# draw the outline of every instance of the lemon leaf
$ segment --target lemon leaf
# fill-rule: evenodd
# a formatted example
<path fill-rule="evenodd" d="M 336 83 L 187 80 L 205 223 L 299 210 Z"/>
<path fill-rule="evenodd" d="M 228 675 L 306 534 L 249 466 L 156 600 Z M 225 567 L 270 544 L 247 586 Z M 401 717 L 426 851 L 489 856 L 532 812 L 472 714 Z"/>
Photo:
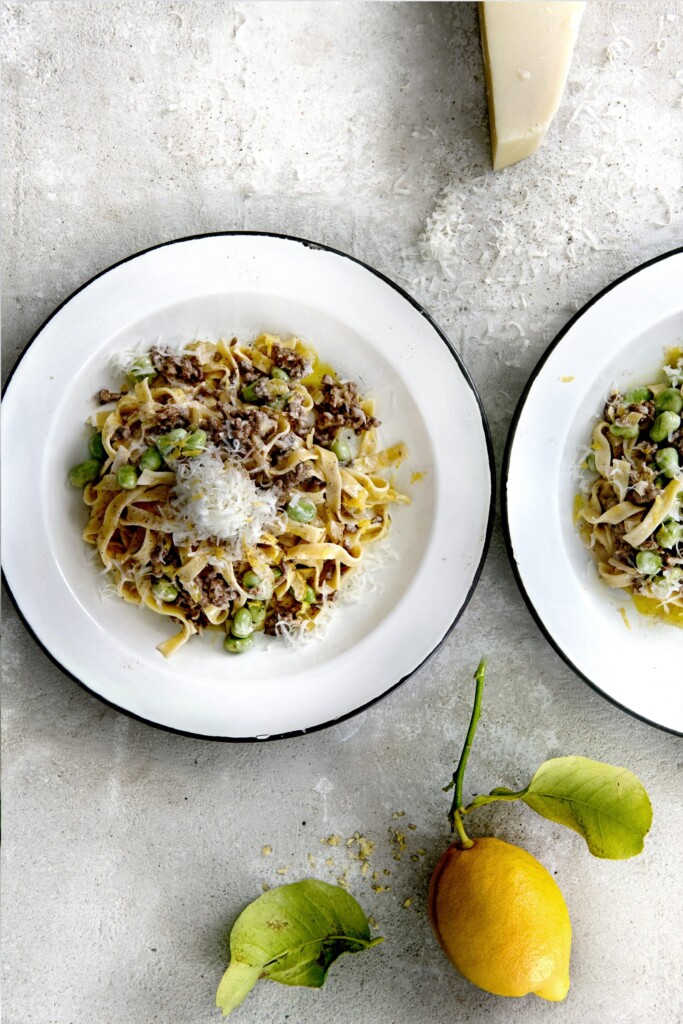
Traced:
<path fill-rule="evenodd" d="M 652 808 L 647 792 L 638 778 L 625 768 L 616 767 L 580 756 L 567 756 L 548 760 L 539 767 L 521 799 L 536 812 L 548 819 L 571 828 L 584 837 L 592 854 L 597 857 L 611 859 L 627 859 L 640 853 L 643 848 L 643 840 L 652 825 Z"/>
<path fill-rule="evenodd" d="M 218 987 L 216 1004 L 225 1016 L 241 1003 L 259 978 L 265 978 L 292 986 L 322 987 L 328 968 L 342 953 L 355 953 L 370 948 L 384 940 L 371 937 L 367 919 L 358 902 L 342 888 L 314 879 L 307 879 L 270 890 L 248 905 L 235 922 L 230 937 L 230 964 Z"/>

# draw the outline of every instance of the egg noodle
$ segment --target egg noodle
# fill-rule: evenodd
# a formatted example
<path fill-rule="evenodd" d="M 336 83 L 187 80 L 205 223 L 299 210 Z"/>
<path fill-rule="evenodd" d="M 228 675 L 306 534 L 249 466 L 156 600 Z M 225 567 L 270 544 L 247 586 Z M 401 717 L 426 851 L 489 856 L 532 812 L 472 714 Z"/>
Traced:
<path fill-rule="evenodd" d="M 320 364 L 315 351 L 299 339 L 261 333 L 252 343 L 196 341 L 179 352 L 154 348 L 129 362 L 127 381 L 120 392 L 100 391 L 101 407 L 89 421 L 100 432 L 90 439 L 91 459 L 71 470 L 71 482 L 82 487 L 90 518 L 82 537 L 95 548 L 120 597 L 170 618 L 180 630 L 157 647 L 167 657 L 208 625 L 225 630 L 227 650 L 239 653 L 251 645 L 253 631 L 294 638 L 310 631 L 360 565 L 367 547 L 385 537 L 390 526 L 390 505 L 410 502 L 394 488 L 388 473 L 407 456 L 403 443 L 380 450 L 372 400 L 359 396 L 356 386 Z"/>
<path fill-rule="evenodd" d="M 582 535 L 597 562 L 599 574 L 608 586 L 629 592 L 639 610 L 658 615 L 671 622 L 683 625 L 683 431 L 683 353 L 674 349 L 664 370 L 666 381 L 623 391 L 614 390 L 607 399 L 602 418 L 594 425 L 590 450 L 583 464 L 584 493 L 577 498 L 576 513 Z"/>

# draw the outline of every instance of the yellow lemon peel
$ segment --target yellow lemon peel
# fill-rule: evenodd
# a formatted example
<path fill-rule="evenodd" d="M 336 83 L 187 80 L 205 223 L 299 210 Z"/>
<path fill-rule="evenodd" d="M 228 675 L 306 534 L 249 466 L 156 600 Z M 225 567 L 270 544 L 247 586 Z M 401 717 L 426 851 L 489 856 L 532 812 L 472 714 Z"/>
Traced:
<path fill-rule="evenodd" d="M 519 997 L 532 993 L 549 1001 L 562 1001 L 568 993 L 571 932 L 569 913 L 560 889 L 548 871 L 527 851 L 491 836 L 477 839 L 472 847 L 463 850 L 454 844 L 446 850 L 432 876 L 429 898 L 429 914 L 436 936 L 445 953 L 461 974 L 480 988 L 500 996 Z"/>

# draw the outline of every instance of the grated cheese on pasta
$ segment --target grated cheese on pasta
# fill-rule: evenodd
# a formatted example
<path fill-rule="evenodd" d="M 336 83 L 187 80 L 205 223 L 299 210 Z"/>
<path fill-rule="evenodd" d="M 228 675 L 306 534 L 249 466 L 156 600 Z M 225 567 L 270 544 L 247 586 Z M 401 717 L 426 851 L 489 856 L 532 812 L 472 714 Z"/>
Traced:
<path fill-rule="evenodd" d="M 210 451 L 198 458 L 177 467 L 177 481 L 169 499 L 181 518 L 173 533 L 174 544 L 191 544 L 217 537 L 240 550 L 243 545 L 254 546 L 267 528 L 271 527 L 277 516 L 275 492 L 258 489 L 244 470 L 232 464 L 225 464 L 218 453 Z"/>

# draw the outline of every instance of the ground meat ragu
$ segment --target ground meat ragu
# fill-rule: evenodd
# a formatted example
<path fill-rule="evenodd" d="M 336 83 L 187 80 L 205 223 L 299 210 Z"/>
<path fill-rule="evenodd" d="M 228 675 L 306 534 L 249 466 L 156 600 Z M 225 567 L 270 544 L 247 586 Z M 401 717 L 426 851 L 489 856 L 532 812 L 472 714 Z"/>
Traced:
<path fill-rule="evenodd" d="M 239 376 L 242 387 L 268 377 L 260 370 L 255 367 L 251 361 L 241 358 L 239 365 Z"/>
<path fill-rule="evenodd" d="M 291 432 L 285 434 L 274 443 L 270 450 L 270 460 L 272 465 L 276 465 L 280 460 L 294 448 L 299 446 L 301 442 L 298 436 Z"/>
<path fill-rule="evenodd" d="M 274 485 L 279 489 L 282 503 L 286 503 L 291 496 L 293 491 L 298 488 L 313 476 L 314 470 L 310 462 L 306 461 L 300 461 L 291 469 L 277 478 Z"/>
<path fill-rule="evenodd" d="M 649 401 L 632 406 L 633 410 L 641 415 L 641 419 L 639 425 L 642 431 L 648 429 L 653 425 L 656 415 L 654 400 L 649 400 Z"/>
<path fill-rule="evenodd" d="M 186 591 L 181 590 L 176 601 L 177 606 L 182 609 L 187 619 L 199 627 L 204 628 L 209 625 L 209 621 L 201 606 L 194 601 Z"/>
<path fill-rule="evenodd" d="M 260 407 L 254 406 L 238 409 L 226 403 L 220 403 L 219 408 L 223 416 L 224 425 L 219 433 L 220 439 L 230 441 L 237 442 L 242 449 L 246 450 L 253 447 L 256 439 L 264 440 L 276 430 L 278 425 L 276 420 Z"/>
<path fill-rule="evenodd" d="M 319 581 L 321 584 L 330 580 L 331 580 L 335 573 L 336 568 L 336 564 L 334 560 L 326 560 L 323 564 L 319 577 Z"/>
<path fill-rule="evenodd" d="M 379 426 L 379 421 L 374 417 L 368 416 L 362 408 L 360 403 L 356 384 L 350 381 L 338 382 L 326 374 L 321 381 L 321 394 L 315 406 L 315 438 L 318 443 L 326 445 L 333 441 L 339 430 L 350 429 L 359 434 L 373 427 Z"/>
<path fill-rule="evenodd" d="M 169 350 L 153 347 L 150 351 L 150 356 L 153 366 L 157 373 L 171 382 L 176 380 L 191 384 L 200 382 L 203 378 L 201 363 L 196 356 L 189 354 L 176 355 Z"/>
<path fill-rule="evenodd" d="M 112 391 L 103 387 L 98 393 L 98 400 L 100 404 L 107 404 L 111 402 L 118 402 L 122 396 L 122 392 Z"/>
<path fill-rule="evenodd" d="M 165 431 L 178 428 L 184 428 L 189 425 L 191 418 L 189 412 L 181 406 L 175 404 L 161 407 L 154 415 L 154 419 L 157 426 Z"/>
<path fill-rule="evenodd" d="M 681 428 L 673 434 L 672 441 L 672 446 L 679 452 L 679 456 L 683 457 L 683 428 Z"/>
<path fill-rule="evenodd" d="M 237 591 L 228 584 L 220 574 L 211 566 L 206 566 L 199 574 L 196 579 L 197 582 L 204 595 L 209 603 L 219 608 L 222 608 L 229 604 L 237 595 Z"/>
<path fill-rule="evenodd" d="M 311 369 L 311 363 L 295 351 L 279 344 L 273 344 L 271 351 L 271 356 L 275 365 L 288 373 L 291 379 L 297 381 L 302 379 Z"/>
<path fill-rule="evenodd" d="M 276 637 L 279 633 L 278 626 L 291 626 L 297 621 L 296 608 L 286 608 L 276 605 L 271 605 L 268 611 L 264 626 L 264 631 L 266 635 Z"/>
<path fill-rule="evenodd" d="M 311 425 L 308 415 L 304 409 L 302 399 L 300 395 L 294 394 L 286 406 L 285 412 L 290 424 L 291 430 L 301 438 L 306 438 L 311 429 Z"/>
<path fill-rule="evenodd" d="M 648 482 L 641 488 L 642 494 L 632 488 L 627 491 L 625 499 L 637 505 L 650 505 L 661 491 L 653 482 Z"/>

